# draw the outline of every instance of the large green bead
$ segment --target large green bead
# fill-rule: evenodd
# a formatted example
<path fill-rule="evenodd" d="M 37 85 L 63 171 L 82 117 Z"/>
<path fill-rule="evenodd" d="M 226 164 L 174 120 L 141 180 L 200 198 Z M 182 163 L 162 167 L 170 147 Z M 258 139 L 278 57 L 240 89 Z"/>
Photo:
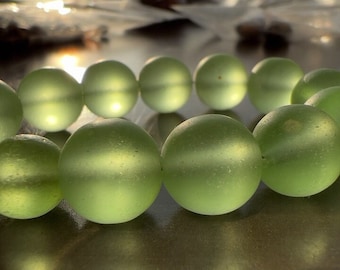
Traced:
<path fill-rule="evenodd" d="M 192 77 L 188 68 L 181 62 L 175 58 L 163 56 L 159 56 L 150 59 L 146 62 L 139 75 L 139 80 L 141 96 L 146 105 L 147 105 L 154 110 L 161 113 L 169 113 L 174 112 L 181 108 L 188 100 L 192 91 Z"/>
<path fill-rule="evenodd" d="M 140 215 L 152 204 L 159 192 L 161 184 L 161 171 L 159 150 L 152 138 L 140 127 L 130 121 L 116 118 L 118 119 L 108 119 L 87 124 L 76 131 L 68 140 L 62 149 L 59 165 L 62 191 L 66 200 L 77 213 L 91 221 L 104 224 L 125 222 L 133 219 Z"/>
<path fill-rule="evenodd" d="M 21 103 L 17 95 L 13 89 L 3 81 L 0 81 L 0 142 L 4 139 L 15 135 L 18 131 L 20 127 L 23 117 L 23 112 Z"/>
<path fill-rule="evenodd" d="M 291 97 L 291 104 L 302 104 L 306 102 L 306 100 L 319 91 L 323 89 L 335 86 L 340 86 L 340 71 L 334 69 L 326 68 L 322 68 L 313 70 L 305 74 L 297 83 L 293 89 Z"/>
<path fill-rule="evenodd" d="M 214 54 L 206 57 L 201 60 L 196 68 L 194 75 L 194 82 L 197 93 L 202 102 L 209 106 L 211 109 L 222 110 L 231 109 L 240 103 L 244 98 L 247 92 L 247 81 L 248 77 L 247 72 L 242 62 L 238 59 L 232 56 L 225 54 Z"/>
<path fill-rule="evenodd" d="M 0 143 L 0 213 L 8 217 L 22 219 L 34 218 L 42 215 L 53 209 L 61 201 L 61 191 L 59 186 L 58 171 L 59 148 L 53 143 L 47 139 L 36 135 L 22 134 L 6 139 Z"/>
<path fill-rule="evenodd" d="M 318 108 L 324 111 L 334 118 L 339 125 L 340 127 L 340 86 L 333 86 L 335 87 L 326 88 L 319 91 L 311 97 L 305 102 L 306 105 L 310 105 Z"/>
<path fill-rule="evenodd" d="M 326 113 L 312 106 L 300 104 L 294 104 L 281 107 L 269 113 L 260 120 L 253 132 L 255 137 L 259 143 L 262 153 L 264 161 L 264 165 L 262 179 L 267 186 L 279 193 L 289 196 L 298 197 L 310 196 L 322 191 L 331 185 L 338 177 L 340 173 L 340 132 L 339 127 L 335 121 Z"/>
<path fill-rule="evenodd" d="M 296 84 L 304 74 L 300 66 L 290 59 L 278 57 L 270 57 L 258 62 L 253 68 L 249 77 L 248 84 L 248 91 L 249 97 L 253 105 L 262 113 L 266 113 L 278 107 L 290 104 L 291 94 Z"/>
<path fill-rule="evenodd" d="M 248 201 L 256 191 L 260 181 L 262 166 L 261 152 L 259 147 L 249 130 L 238 121 L 223 115 L 208 114 L 194 117 L 183 122 L 172 131 L 165 142 L 162 149 L 162 163 L 164 183 L 166 188 L 175 201 L 184 208 L 196 213 L 208 215 L 217 215 L 230 212 L 240 207 Z"/>
<path fill-rule="evenodd" d="M 54 132 L 64 130 L 76 120 L 80 114 L 83 107 L 82 89 L 79 83 L 70 75 L 63 70 L 55 68 L 41 68 L 27 74 L 22 80 L 18 88 L 18 94 L 23 106 L 24 116 L 29 123 L 42 130 Z"/>
<path fill-rule="evenodd" d="M 138 98 L 138 84 L 134 73 L 125 65 L 117 61 L 111 60 L 99 62 L 88 67 L 83 77 L 82 82 L 84 94 L 84 101 L 86 106 L 96 115 L 106 118 L 121 117 L 127 114 L 134 106 Z"/>

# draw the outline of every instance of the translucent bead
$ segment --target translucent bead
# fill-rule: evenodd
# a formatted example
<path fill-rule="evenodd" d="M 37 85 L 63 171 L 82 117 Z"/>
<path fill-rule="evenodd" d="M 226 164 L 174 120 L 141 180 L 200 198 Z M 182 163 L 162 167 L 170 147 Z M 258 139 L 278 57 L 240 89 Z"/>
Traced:
<path fill-rule="evenodd" d="M 238 121 L 223 115 L 208 114 L 194 117 L 183 122 L 172 131 L 165 142 L 162 149 L 162 158 L 163 176 L 165 187 L 176 202 L 184 208 L 195 213 L 210 215 L 217 215 L 230 212 L 240 207 L 248 201 L 256 191 L 260 181 L 262 166 L 261 154 L 259 146 L 248 129 Z"/>
<path fill-rule="evenodd" d="M 340 86 L 340 71 L 334 69 L 324 68 L 313 70 L 305 74 L 297 83 L 293 89 L 291 97 L 291 104 L 303 104 L 306 100 L 319 91 L 325 88 L 328 88 L 334 86 Z"/>
<path fill-rule="evenodd" d="M 138 98 L 138 84 L 134 73 L 125 65 L 117 61 L 109 60 L 96 63 L 88 67 L 83 77 L 82 82 L 84 93 L 84 97 L 85 105 L 96 115 L 106 118 L 121 117 L 127 114 L 134 106 Z"/>
<path fill-rule="evenodd" d="M 52 210 L 60 201 L 62 197 L 59 185 L 58 170 L 59 148 L 53 143 L 45 138 L 35 135 L 24 134 L 6 139 L 0 143 L 0 213 L 8 217 L 20 219 L 25 219 L 38 217 Z"/>
<path fill-rule="evenodd" d="M 202 102 L 209 106 L 211 108 L 217 110 L 224 110 L 233 108 L 241 102 L 245 96 L 247 91 L 247 78 L 248 80 L 247 72 L 242 62 L 235 57 L 225 54 L 213 54 L 202 59 L 196 68 L 194 76 L 195 86 L 198 95 Z"/>
<path fill-rule="evenodd" d="M 140 215 L 152 204 L 159 192 L 161 184 L 161 176 L 160 157 L 157 145 L 150 136 L 140 127 L 133 123 L 126 120 L 116 118 L 90 123 L 80 128 L 68 139 L 61 153 L 59 166 L 61 178 L 61 185 L 65 199 L 76 212 L 90 221 L 107 224 L 125 222 L 133 219 Z"/>
<path fill-rule="evenodd" d="M 262 179 L 267 186 L 277 192 L 288 196 L 299 197 L 310 196 L 322 191 L 331 185 L 338 177 L 340 173 L 340 132 L 339 127 L 335 121 L 326 113 L 314 107 L 301 104 L 294 104 L 281 107 L 269 113 L 261 119 L 254 129 L 254 135 L 259 143 L 264 161 L 264 165 Z"/>
<path fill-rule="evenodd" d="M 269 57 L 257 63 L 252 70 L 248 82 L 248 91 L 249 97 L 253 105 L 262 113 L 266 113 L 278 107 L 290 104 L 292 91 L 299 79 L 303 77 L 304 74 L 300 66 L 293 61 L 289 59 L 277 57 Z"/>
<path fill-rule="evenodd" d="M 24 116 L 29 123 L 42 130 L 54 132 L 64 130 L 76 120 L 80 114 L 83 107 L 82 89 L 79 83 L 71 76 L 63 70 L 55 68 L 42 68 L 27 74 L 21 82 L 18 88 L 18 94 L 23 106 Z"/>
<path fill-rule="evenodd" d="M 0 141 L 4 140 L 4 139 L 15 135 L 18 131 L 20 127 L 22 120 L 23 116 L 23 112 L 21 103 L 17 95 L 13 89 L 3 81 L 0 81 Z"/>
<path fill-rule="evenodd" d="M 148 60 L 145 64 L 139 75 L 139 80 L 141 96 L 146 105 L 147 105 L 154 110 L 161 113 L 169 113 L 174 112 L 181 108 L 188 100 L 192 91 L 192 77 L 190 71 L 183 63 L 176 59 L 171 57 L 160 56 Z"/>
<path fill-rule="evenodd" d="M 319 91 L 308 99 L 305 103 L 306 105 L 310 105 L 318 108 L 324 111 L 334 118 L 339 125 L 340 127 L 340 86 L 333 86 L 335 87 L 326 88 Z"/>

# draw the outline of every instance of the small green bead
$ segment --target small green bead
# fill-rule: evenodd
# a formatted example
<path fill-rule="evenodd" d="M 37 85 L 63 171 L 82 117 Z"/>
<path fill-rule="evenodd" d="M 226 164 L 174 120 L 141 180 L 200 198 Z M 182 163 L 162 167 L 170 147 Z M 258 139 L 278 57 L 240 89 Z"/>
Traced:
<path fill-rule="evenodd" d="M 18 95 L 22 103 L 23 107 L 24 116 L 29 123 L 39 129 L 52 132 L 64 130 L 74 122 L 76 121 L 80 114 L 83 107 L 82 89 L 79 83 L 71 76 L 63 70 L 55 68 L 42 68 L 31 72 L 26 75 L 21 82 L 18 88 Z"/>
<path fill-rule="evenodd" d="M 38 217 L 48 212 L 58 205 L 61 199 L 61 191 L 59 186 L 58 171 L 59 148 L 53 143 L 45 138 L 35 135 L 23 134 L 6 139 L 0 143 L 0 213 L 8 217 L 20 219 L 25 219 Z"/>
<path fill-rule="evenodd" d="M 137 101 L 138 97 L 138 84 L 134 73 L 125 65 L 117 61 L 109 60 L 96 63 L 88 67 L 83 77 L 82 82 L 84 94 L 85 105 L 96 115 L 106 118 L 121 117 L 125 115 L 133 108 Z"/>
<path fill-rule="evenodd" d="M 326 88 L 319 91 L 311 97 L 305 102 L 306 105 L 310 105 L 318 108 L 324 111 L 330 115 L 339 125 L 340 127 L 340 86 L 333 86 L 335 87 Z"/>
<path fill-rule="evenodd" d="M 300 104 L 292 104 L 275 109 L 263 117 L 258 123 L 253 131 L 254 135 L 260 146 L 264 161 L 264 165 L 262 177 L 263 182 L 269 187 L 275 191 L 284 195 L 296 197 L 310 196 L 318 193 L 329 187 L 338 177 L 340 173 L 340 129 L 336 122 L 326 113 L 312 106 Z"/>
<path fill-rule="evenodd" d="M 241 102 L 245 96 L 247 91 L 247 81 L 248 77 L 247 72 L 242 62 L 238 59 L 232 56 L 225 54 L 213 54 L 202 59 L 196 68 L 194 76 L 195 86 L 198 95 L 201 101 L 213 109 L 218 110 L 224 110 L 233 108 Z"/>
<path fill-rule="evenodd" d="M 300 66 L 293 61 L 289 59 L 277 57 L 269 57 L 257 63 L 252 70 L 248 82 L 248 91 L 249 97 L 253 105 L 262 113 L 266 113 L 278 107 L 290 104 L 291 94 L 296 84 L 304 74 Z"/>
<path fill-rule="evenodd" d="M 169 113 L 174 112 L 181 108 L 188 100 L 192 91 L 192 77 L 190 71 L 183 63 L 176 59 L 171 57 L 160 56 L 151 59 L 145 63 L 145 64 L 139 75 L 139 80 L 141 95 L 144 102 L 152 109 L 161 113 Z"/>
<path fill-rule="evenodd" d="M 61 178 L 61 185 L 65 199 L 78 214 L 93 222 L 106 224 L 126 222 L 135 218 L 141 214 L 152 204 L 159 192 L 161 184 L 161 176 L 160 157 L 158 147 L 151 137 L 140 127 L 133 123 L 126 120 L 116 118 L 90 123 L 80 128 L 68 139 L 61 153 L 59 167 Z"/>
<path fill-rule="evenodd" d="M 309 72 L 304 75 L 297 83 L 293 89 L 291 97 L 291 104 L 302 104 L 306 102 L 306 100 L 319 91 L 323 89 L 328 88 L 334 86 L 340 86 L 340 71 L 333 69 L 325 68 L 321 68 Z"/>
<path fill-rule="evenodd" d="M 0 81 L 0 142 L 6 138 L 13 136 L 17 133 L 21 125 L 23 117 L 23 112 L 21 103 L 17 95 L 13 89 L 3 81 Z"/>
<path fill-rule="evenodd" d="M 164 144 L 161 152 L 164 184 L 166 188 L 175 201 L 184 208 L 195 213 L 210 215 L 216 215 L 228 213 L 240 207 L 248 201 L 256 191 L 259 184 L 262 170 L 262 162 L 260 148 L 248 129 L 238 121 L 223 115 L 211 114 L 194 117 L 185 121 L 177 126 L 170 134 Z"/>

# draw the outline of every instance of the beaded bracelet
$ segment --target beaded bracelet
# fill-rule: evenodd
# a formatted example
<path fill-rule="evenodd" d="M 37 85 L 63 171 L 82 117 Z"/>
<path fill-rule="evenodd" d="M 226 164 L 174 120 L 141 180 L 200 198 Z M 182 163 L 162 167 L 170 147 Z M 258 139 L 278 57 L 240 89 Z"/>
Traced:
<path fill-rule="evenodd" d="M 104 224 L 126 222 L 142 214 L 155 200 L 162 184 L 177 203 L 189 211 L 206 215 L 216 215 L 225 214 L 241 207 L 254 195 L 261 180 L 272 190 L 288 196 L 303 197 L 319 193 L 336 181 L 340 173 L 340 161 L 339 96 L 338 71 L 326 69 L 316 70 L 303 76 L 296 64 L 289 59 L 277 58 L 266 59 L 258 63 L 248 77 L 241 62 L 230 55 L 218 54 L 201 59 L 192 78 L 187 68 L 178 60 L 168 57 L 158 57 L 146 62 L 137 81 L 132 72 L 123 64 L 115 61 L 107 61 L 94 64 L 87 69 L 80 84 L 61 69 L 39 69 L 27 75 L 21 82 L 16 93 L 2 81 L 0 87 L 1 105 L 6 111 L 6 117 L 2 112 L 0 124 L 0 213 L 11 218 L 34 218 L 49 212 L 64 198 L 79 215 L 91 221 Z M 160 151 L 152 137 L 143 129 L 130 121 L 118 118 L 124 115 L 134 106 L 139 93 L 147 105 L 159 112 L 175 111 L 185 104 L 191 92 L 193 83 L 201 100 L 211 107 L 219 109 L 231 108 L 242 101 L 247 92 L 256 107 L 266 113 L 252 132 L 240 122 L 227 116 L 212 114 L 196 116 L 182 122 L 169 134 Z M 14 136 L 22 120 L 22 115 L 34 126 L 47 131 L 54 131 L 64 129 L 77 119 L 84 104 L 94 113 L 107 119 L 87 124 L 75 131 L 61 149 L 49 140 L 38 135 L 24 134 Z M 307 93 L 311 96 L 304 104 L 287 104 L 287 96 L 293 100 L 306 98 Z M 268 107 L 262 100 L 277 100 Z M 276 95 L 272 94 L 275 88 L 279 88 Z"/>

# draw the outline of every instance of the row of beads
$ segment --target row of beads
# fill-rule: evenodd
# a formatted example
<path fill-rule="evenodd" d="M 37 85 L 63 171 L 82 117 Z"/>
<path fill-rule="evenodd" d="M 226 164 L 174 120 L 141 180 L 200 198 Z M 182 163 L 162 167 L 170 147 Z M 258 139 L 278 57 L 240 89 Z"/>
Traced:
<path fill-rule="evenodd" d="M 281 107 L 266 114 L 259 122 L 252 133 L 240 122 L 227 116 L 216 114 L 209 114 L 193 117 L 180 124 L 170 133 L 162 147 L 161 153 L 152 137 L 138 125 L 123 119 L 105 119 L 84 125 L 71 135 L 61 150 L 49 140 L 38 135 L 22 134 L 0 141 L 0 213 L 8 217 L 22 219 L 38 217 L 50 211 L 64 198 L 74 211 L 87 220 L 104 224 L 125 222 L 135 218 L 147 210 L 156 198 L 163 183 L 171 196 L 179 205 L 188 210 L 199 214 L 210 215 L 226 214 L 241 207 L 255 194 L 261 179 L 272 190 L 287 196 L 302 197 L 314 195 L 324 190 L 334 183 L 340 174 L 340 129 L 338 124 L 326 113 L 312 106 L 296 104 Z"/>
<path fill-rule="evenodd" d="M 292 103 L 304 103 L 311 95 L 324 88 L 335 86 L 340 86 L 340 71 L 329 69 L 315 70 L 303 76 L 302 70 L 296 63 L 289 59 L 276 57 L 265 59 L 256 64 L 249 76 L 240 60 L 227 54 L 215 54 L 203 58 L 199 63 L 192 78 L 189 69 L 181 62 L 175 58 L 163 56 L 152 58 L 146 62 L 139 75 L 138 81 L 131 70 L 122 63 L 112 60 L 95 63 L 87 68 L 81 83 L 77 81 L 63 70 L 54 68 L 44 68 L 36 70 L 26 75 L 20 83 L 17 90 L 19 101 L 11 91 L 10 87 L 2 81 L 0 85 L 1 104 L 6 115 L 6 131 L 0 131 L 0 140 L 5 137 L 16 133 L 23 117 L 36 128 L 50 132 L 63 130 L 76 121 L 80 114 L 84 104 L 96 115 L 106 118 L 121 117 L 127 114 L 135 105 L 140 93 L 145 104 L 154 110 L 161 113 L 167 113 L 176 111 L 186 103 L 191 95 L 193 82 L 199 98 L 212 109 L 219 110 L 224 110 L 232 108 L 241 102 L 247 93 L 255 107 L 261 112 L 266 113 L 275 108 Z"/>
<path fill-rule="evenodd" d="M 279 193 L 291 196 L 307 196 L 315 194 L 330 186 L 339 176 L 340 137 L 338 119 L 331 116 L 332 112 L 339 113 L 339 86 L 321 90 L 311 98 L 320 106 L 320 100 L 326 100 L 325 112 L 311 106 L 303 105 L 282 106 L 267 113 L 257 125 L 252 133 L 239 122 L 228 117 L 217 115 L 198 116 L 187 120 L 173 130 L 162 147 L 161 156 L 152 138 L 142 129 L 129 121 L 120 119 L 106 120 L 86 125 L 71 135 L 60 154 L 58 147 L 48 140 L 35 135 L 19 135 L 3 140 L 0 144 L 0 178 L 1 188 L 0 213 L 15 218 L 28 218 L 42 215 L 55 206 L 63 197 L 78 214 L 90 220 L 101 223 L 117 223 L 131 220 L 146 210 L 157 196 L 162 182 L 176 202 L 185 208 L 196 213 L 212 215 L 227 213 L 240 207 L 254 194 L 261 178 L 271 188 Z M 60 69 L 42 69 L 34 71 L 25 77 L 19 86 L 18 92 L 20 99 L 16 99 L 15 93 L 3 82 L 0 89 L 7 95 L 5 100 L 14 107 L 8 107 L 12 112 L 15 107 L 19 119 L 23 108 L 26 119 L 38 119 L 37 124 L 45 119 L 52 124 L 69 121 L 68 116 L 72 114 L 76 103 L 81 110 L 83 91 L 85 97 L 86 78 L 91 72 L 91 66 L 85 74 L 81 85 Z M 323 69 L 313 72 L 319 76 L 310 76 L 305 81 L 309 88 L 313 77 L 329 82 L 328 76 L 336 71 Z M 256 67 L 250 77 L 259 75 L 262 68 Z M 289 59 L 265 59 L 268 63 Z M 5 131 L 11 122 L 1 121 Z M 92 96 L 100 99 L 100 92 Z M 113 62 L 108 61 L 93 65 L 105 64 Z M 141 75 L 137 85 L 142 85 Z M 201 62 L 203 67 L 209 60 Z M 91 81 L 101 77 L 95 75 Z M 270 81 L 274 78 L 263 76 Z M 161 84 L 155 91 L 162 89 Z M 153 91 L 150 85 L 146 89 Z"/>

